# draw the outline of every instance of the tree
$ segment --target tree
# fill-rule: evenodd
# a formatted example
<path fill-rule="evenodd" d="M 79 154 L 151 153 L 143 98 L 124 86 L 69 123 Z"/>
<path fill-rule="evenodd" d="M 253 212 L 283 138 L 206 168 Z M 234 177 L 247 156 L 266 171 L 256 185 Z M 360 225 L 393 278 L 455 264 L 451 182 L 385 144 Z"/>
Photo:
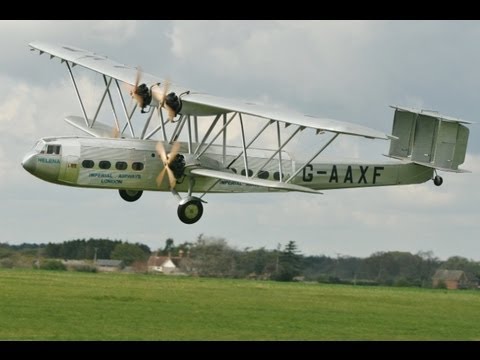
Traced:
<path fill-rule="evenodd" d="M 163 255 L 171 255 L 175 247 L 174 246 L 174 241 L 172 238 L 168 238 L 166 241 L 165 246 L 163 252 L 162 250 Z"/>
<path fill-rule="evenodd" d="M 45 256 L 48 258 L 62 258 L 63 253 L 62 252 L 62 244 L 48 243 L 45 249 Z"/>
<path fill-rule="evenodd" d="M 254 260 L 253 269 L 256 274 L 259 275 L 265 272 L 268 264 L 268 254 L 264 247 L 254 251 L 253 252 L 255 256 Z"/>
<path fill-rule="evenodd" d="M 225 239 L 219 238 L 207 238 L 200 235 L 191 250 L 191 267 L 201 276 L 228 277 L 236 273 L 235 250 L 229 247 Z"/>
<path fill-rule="evenodd" d="M 275 274 L 274 279 L 280 281 L 291 281 L 296 276 L 300 275 L 301 271 L 301 261 L 302 257 L 299 253 L 295 241 L 289 241 L 285 247 L 284 251 L 280 253 L 279 260 L 279 268 L 277 273 Z"/>
<path fill-rule="evenodd" d="M 146 261 L 149 255 L 137 244 L 122 243 L 117 245 L 114 249 L 111 254 L 111 259 L 122 260 L 125 265 L 130 265 L 136 261 Z"/>
<path fill-rule="evenodd" d="M 178 256 L 188 257 L 190 253 L 190 249 L 192 248 L 193 244 L 194 243 L 188 242 L 186 242 L 182 243 L 175 247 L 178 254 Z"/>
<path fill-rule="evenodd" d="M 432 277 L 437 269 L 438 269 L 441 263 L 440 258 L 435 257 L 432 251 L 420 251 L 416 254 L 420 259 L 417 270 L 420 281 L 422 287 L 430 287 L 432 283 Z"/>

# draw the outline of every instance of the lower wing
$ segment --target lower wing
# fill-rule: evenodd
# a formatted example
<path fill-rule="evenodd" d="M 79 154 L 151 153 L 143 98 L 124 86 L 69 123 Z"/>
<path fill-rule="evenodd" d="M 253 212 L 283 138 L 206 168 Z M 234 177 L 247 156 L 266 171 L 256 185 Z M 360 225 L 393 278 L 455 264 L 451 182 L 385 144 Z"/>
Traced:
<path fill-rule="evenodd" d="M 278 182 L 256 178 L 247 178 L 247 177 L 231 173 L 216 170 L 201 168 L 190 169 L 191 174 L 205 177 L 214 178 L 220 180 L 234 181 L 239 183 L 263 187 L 277 190 L 294 191 L 317 194 L 322 194 L 320 191 L 314 190 L 307 187 L 288 183 Z"/>

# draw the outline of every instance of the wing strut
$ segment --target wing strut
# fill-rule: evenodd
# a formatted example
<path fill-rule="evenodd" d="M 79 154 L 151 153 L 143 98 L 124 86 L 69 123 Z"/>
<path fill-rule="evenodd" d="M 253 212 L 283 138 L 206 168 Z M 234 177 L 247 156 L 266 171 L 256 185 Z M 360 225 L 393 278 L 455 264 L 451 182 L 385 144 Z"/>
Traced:
<path fill-rule="evenodd" d="M 155 112 L 153 107 L 151 107 L 149 111 L 150 111 L 150 113 L 146 121 L 141 135 L 141 139 L 143 139 L 145 138 L 145 134 L 147 130 L 150 123 L 152 117 L 154 113 Z"/>
<path fill-rule="evenodd" d="M 269 120 L 262 128 L 253 138 L 247 145 L 244 150 L 247 150 L 255 141 L 265 130 L 268 126 L 274 123 L 274 120 Z M 218 179 L 200 196 L 200 200 L 202 198 L 213 188 L 222 180 Z M 234 164 L 244 153 L 243 149 L 234 159 L 230 161 L 230 162 L 226 167 L 226 168 L 230 168 L 230 166 Z"/>
<path fill-rule="evenodd" d="M 287 139 L 271 156 L 268 160 L 263 163 L 263 164 L 256 172 L 252 177 L 256 177 L 261 170 L 279 153 L 281 152 L 281 151 L 290 141 L 299 132 L 305 129 L 305 127 L 301 126 L 299 126 Z M 282 178 L 282 174 L 280 174 L 280 181 Z"/>
<path fill-rule="evenodd" d="M 198 123 L 197 116 L 195 115 L 193 116 L 194 120 L 194 138 L 196 143 L 198 143 L 199 139 L 198 134 Z"/>
<path fill-rule="evenodd" d="M 283 177 L 283 171 L 282 156 L 281 151 L 278 152 L 279 166 L 279 181 L 282 181 Z M 281 139 L 280 122 L 277 121 L 277 138 L 278 146 L 280 149 L 281 145 Z"/>
<path fill-rule="evenodd" d="M 339 133 L 335 133 L 335 135 L 313 156 L 301 167 L 292 175 L 284 182 L 288 183 L 299 173 L 312 161 L 322 152 L 339 136 Z"/>
<path fill-rule="evenodd" d="M 223 114 L 224 116 L 224 124 L 220 131 L 214 136 L 207 146 L 206 146 L 198 153 L 197 157 L 199 157 L 204 154 L 207 149 L 208 151 L 208 149 L 219 136 L 223 133 L 226 128 L 232 121 L 235 117 L 237 113 L 233 113 L 233 114 L 227 122 L 225 124 L 225 115 L 227 114 Z"/>
<path fill-rule="evenodd" d="M 243 154 L 245 170 L 245 175 L 247 179 L 248 177 L 248 160 L 246 152 L 245 134 L 244 131 L 243 120 L 240 112 L 239 114 L 239 118 L 241 130 L 241 137 L 243 150 Z"/>
<path fill-rule="evenodd" d="M 83 102 L 82 102 L 80 94 L 75 80 L 70 66 L 68 62 L 69 61 L 65 61 L 66 65 L 72 81 L 78 100 L 84 117 L 85 122 L 88 128 L 90 126 L 86 112 Z"/>
<path fill-rule="evenodd" d="M 109 99 L 111 106 L 112 111 L 114 118 L 114 120 L 117 131 L 120 131 L 120 125 L 118 119 L 118 118 L 113 101 L 110 90 L 109 89 L 109 85 L 107 84 L 107 80 L 105 75 L 102 75 L 104 80 L 105 86 L 107 87 L 107 91 Z M 112 78 L 110 78 L 110 82 L 111 82 Z"/>
<path fill-rule="evenodd" d="M 163 139 L 164 142 L 167 142 L 167 138 L 165 130 L 165 126 L 168 122 L 170 120 L 164 120 L 162 111 L 160 111 L 160 120 L 161 124 L 159 125 L 144 137 L 144 139 L 149 139 L 161 129 L 162 129 Z"/>
<path fill-rule="evenodd" d="M 182 131 L 186 121 L 187 121 L 187 115 L 181 115 L 179 120 L 177 121 L 177 125 L 174 130 L 171 137 L 170 143 L 173 144 L 173 142 L 177 141 L 179 136 Z"/>
<path fill-rule="evenodd" d="M 274 122 L 273 120 L 269 120 L 263 127 L 254 137 L 248 144 L 246 147 L 246 149 L 248 149 L 260 135 L 264 132 L 266 128 Z M 227 168 L 231 168 L 229 167 L 242 156 L 243 152 L 243 149 L 227 166 Z"/>
<path fill-rule="evenodd" d="M 191 122 L 191 118 L 189 114 L 188 116 L 187 124 L 188 136 L 188 153 L 191 154 L 192 152 L 192 135 Z"/>
<path fill-rule="evenodd" d="M 132 137 L 135 138 L 134 131 L 130 120 L 132 115 L 134 111 L 129 115 L 127 110 L 123 96 L 119 85 L 118 80 L 115 80 L 116 85 L 119 96 L 124 112 L 130 132 Z"/>
<path fill-rule="evenodd" d="M 194 152 L 194 154 L 197 154 L 201 148 L 206 142 L 207 139 L 211 133 L 216 124 L 220 118 L 221 114 L 217 114 L 211 125 L 204 136 L 201 142 L 197 147 Z M 198 159 L 198 154 L 197 157 Z"/>
<path fill-rule="evenodd" d="M 222 164 L 225 165 L 226 161 L 226 156 L 227 150 L 226 152 L 227 142 L 227 130 L 226 126 L 228 125 L 227 122 L 227 115 L 225 112 L 223 115 L 223 123 L 224 127 L 222 139 Z"/>
<path fill-rule="evenodd" d="M 91 124 L 92 128 L 94 125 L 100 110 L 107 94 L 109 90 L 110 85 L 113 79 L 114 78 L 110 78 L 110 79 L 106 85 L 106 87 L 101 99 L 98 107 L 97 108 L 96 112 L 92 121 L 92 126 Z"/>

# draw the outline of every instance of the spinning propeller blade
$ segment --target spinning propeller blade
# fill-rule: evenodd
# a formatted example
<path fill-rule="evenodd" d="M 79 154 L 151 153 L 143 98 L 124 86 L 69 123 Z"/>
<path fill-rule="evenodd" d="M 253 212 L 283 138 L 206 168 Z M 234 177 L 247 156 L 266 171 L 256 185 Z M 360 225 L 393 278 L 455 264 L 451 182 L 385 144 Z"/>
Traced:
<path fill-rule="evenodd" d="M 158 101 L 158 105 L 157 109 L 158 113 L 160 112 L 162 107 L 166 109 L 168 119 L 171 123 L 176 115 L 175 110 L 169 106 L 166 102 L 167 93 L 168 93 L 171 82 L 168 79 L 164 81 L 164 83 L 159 87 L 161 91 L 152 91 L 152 96 Z"/>
<path fill-rule="evenodd" d="M 141 78 L 141 68 L 137 66 L 137 71 L 136 76 L 135 83 L 132 87 L 132 85 L 127 85 L 127 88 L 131 98 L 135 100 L 140 108 L 143 108 L 143 98 L 138 93 L 138 88 Z"/>
<path fill-rule="evenodd" d="M 162 142 L 158 142 L 156 146 L 157 153 L 158 153 L 164 165 L 164 167 L 157 177 L 156 181 L 158 187 L 160 187 L 164 178 L 166 172 L 169 179 L 170 189 L 174 189 L 176 185 L 176 179 L 174 173 L 170 167 L 171 163 L 175 160 L 180 148 L 180 143 L 176 142 L 173 144 L 169 154 L 166 153 L 164 146 Z"/>

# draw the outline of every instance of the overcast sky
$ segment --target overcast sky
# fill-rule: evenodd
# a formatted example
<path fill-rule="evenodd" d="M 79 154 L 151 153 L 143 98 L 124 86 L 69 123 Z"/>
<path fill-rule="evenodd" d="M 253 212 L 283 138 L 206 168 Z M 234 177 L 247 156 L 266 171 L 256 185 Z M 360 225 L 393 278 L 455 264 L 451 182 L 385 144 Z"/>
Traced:
<path fill-rule="evenodd" d="M 27 44 L 33 40 L 67 44 L 94 51 L 159 76 L 165 76 L 184 86 L 227 97 L 256 100 L 313 114 L 357 123 L 386 132 L 391 132 L 393 110 L 387 106 L 393 104 L 436 110 L 444 114 L 478 122 L 480 91 L 480 21 L 255 21 L 1 21 L 0 26 L 0 132 L 0 186 L 3 195 L 0 204 L 1 242 L 20 243 L 60 242 L 78 238 L 104 237 L 145 243 L 153 249 L 161 248 L 170 236 L 176 243 L 195 240 L 199 234 L 224 238 L 239 249 L 265 247 L 270 249 L 294 239 L 304 254 L 337 256 L 346 255 L 365 257 L 376 251 L 431 251 L 443 260 L 455 254 L 480 261 L 480 146 L 478 125 L 472 124 L 466 160 L 462 167 L 471 170 L 471 174 L 442 173 L 444 184 L 438 188 L 430 181 L 424 184 L 381 188 L 326 191 L 323 196 L 300 193 L 219 195 L 207 194 L 203 218 L 195 225 L 185 225 L 176 218 L 177 200 L 169 193 L 146 192 L 136 203 L 127 203 L 114 191 L 65 187 L 45 182 L 27 173 L 19 163 L 39 137 L 55 135 L 79 135 L 62 120 L 67 115 L 81 115 L 80 110 L 64 65 L 29 51 Z M 329 156 L 345 156 L 385 160 L 380 155 L 388 152 L 389 142 L 344 137 L 330 149 Z M 79 84 L 88 101 L 98 99 L 95 90 L 100 83 L 80 71 Z M 315 145 L 313 136 L 305 146 Z"/>

